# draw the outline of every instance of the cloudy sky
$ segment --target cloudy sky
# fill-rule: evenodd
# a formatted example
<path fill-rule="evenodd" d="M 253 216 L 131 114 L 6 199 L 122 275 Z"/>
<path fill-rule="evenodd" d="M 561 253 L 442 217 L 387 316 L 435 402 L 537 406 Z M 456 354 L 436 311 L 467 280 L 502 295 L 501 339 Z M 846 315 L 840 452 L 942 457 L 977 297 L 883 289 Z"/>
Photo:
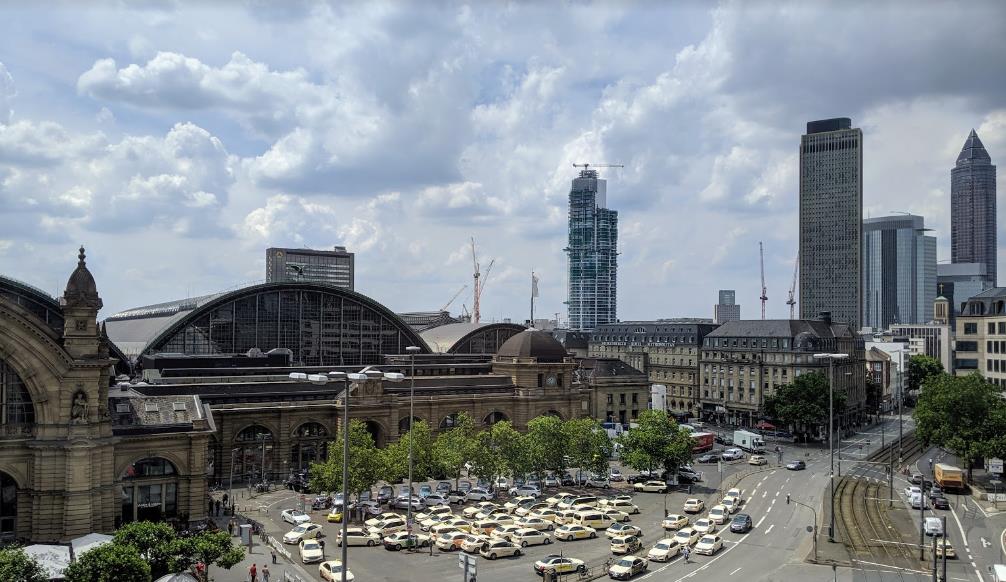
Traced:
<path fill-rule="evenodd" d="M 1001 168 L 1006 158 L 1006 5 L 1000 2 L 641 2 L 318 3 L 257 0 L 211 3 L 148 1 L 102 4 L 30 3 L 0 9 L 0 272 L 60 293 L 83 242 L 108 314 L 130 307 L 222 290 L 263 279 L 266 246 L 346 246 L 357 253 L 357 289 L 399 311 L 437 309 L 472 278 L 468 237 L 476 236 L 485 259 L 497 259 L 482 302 L 484 318 L 527 318 L 530 269 L 541 273 L 540 313 L 564 312 L 566 199 L 575 162 L 620 163 L 626 167 L 607 171 L 609 206 L 620 211 L 619 318 L 711 316 L 717 288 L 736 288 L 745 316 L 756 317 L 759 292 L 757 242 L 765 241 L 770 315 L 785 317 L 797 239 L 797 148 L 807 120 L 848 115 L 865 132 L 865 213 L 874 216 L 906 211 L 923 214 L 939 239 L 939 259 L 949 259 L 949 170 L 972 126 Z M 471 305 L 470 286 L 452 308 Z"/>

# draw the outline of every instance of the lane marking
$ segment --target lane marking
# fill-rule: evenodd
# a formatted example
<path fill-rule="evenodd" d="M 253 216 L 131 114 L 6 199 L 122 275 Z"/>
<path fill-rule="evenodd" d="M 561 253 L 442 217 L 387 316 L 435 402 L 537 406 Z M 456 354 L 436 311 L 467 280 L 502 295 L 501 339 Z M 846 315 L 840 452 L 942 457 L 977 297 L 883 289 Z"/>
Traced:
<path fill-rule="evenodd" d="M 968 545 L 967 537 L 964 531 L 961 523 L 953 507 L 951 507 L 951 512 L 958 527 L 962 537 L 965 548 L 969 548 L 969 543 Z"/>
<path fill-rule="evenodd" d="M 766 535 L 769 534 L 774 527 L 775 524 L 771 524 L 766 530 L 765 533 Z"/>
<path fill-rule="evenodd" d="M 743 568 L 738 567 L 733 571 L 730 574 L 731 576 L 735 574 Z"/>
<path fill-rule="evenodd" d="M 762 495 L 762 498 L 766 498 L 768 493 L 768 491 L 764 491 Z"/>
<path fill-rule="evenodd" d="M 761 526 L 762 522 L 766 519 L 766 515 L 763 515 L 761 518 L 755 525 L 756 528 Z"/>

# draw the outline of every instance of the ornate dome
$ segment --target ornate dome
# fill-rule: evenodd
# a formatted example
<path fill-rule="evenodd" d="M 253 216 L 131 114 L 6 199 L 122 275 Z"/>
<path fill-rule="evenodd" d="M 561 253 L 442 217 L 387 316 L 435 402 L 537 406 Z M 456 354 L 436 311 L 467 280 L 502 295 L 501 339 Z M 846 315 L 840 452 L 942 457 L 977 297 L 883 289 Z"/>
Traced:
<path fill-rule="evenodd" d="M 528 329 L 515 335 L 504 342 L 497 353 L 497 358 L 526 358 L 531 357 L 536 358 L 538 362 L 561 362 L 568 356 L 565 348 L 549 332 L 532 329 Z"/>
<path fill-rule="evenodd" d="M 102 301 L 98 295 L 94 278 L 86 266 L 85 257 L 85 249 L 81 245 L 78 256 L 79 260 L 77 267 L 69 279 L 60 305 L 74 307 L 84 306 L 98 309 L 102 308 Z"/>

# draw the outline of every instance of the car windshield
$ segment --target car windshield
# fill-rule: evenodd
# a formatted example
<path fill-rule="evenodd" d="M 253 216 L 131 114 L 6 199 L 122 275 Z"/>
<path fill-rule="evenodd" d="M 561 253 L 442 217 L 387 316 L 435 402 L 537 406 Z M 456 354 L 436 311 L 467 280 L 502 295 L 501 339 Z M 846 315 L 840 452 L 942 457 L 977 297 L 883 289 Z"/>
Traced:
<path fill-rule="evenodd" d="M 305 542 L 303 546 L 306 550 L 318 549 L 320 547 L 318 543 L 311 541 L 313 542 Z"/>
<path fill-rule="evenodd" d="M 633 561 L 630 559 L 621 559 L 617 564 L 620 566 L 626 567 L 630 567 L 633 565 Z"/>
<path fill-rule="evenodd" d="M 670 545 L 666 543 L 660 543 L 656 544 L 655 548 L 661 550 L 665 550 L 669 549 Z"/>
<path fill-rule="evenodd" d="M 299 527 L 295 527 L 292 531 L 295 533 L 300 533 L 304 532 L 308 529 L 307 528 L 303 526 L 297 526 Z"/>
<path fill-rule="evenodd" d="M 715 541 L 715 537 L 711 536 L 706 536 L 702 538 L 700 542 L 703 543 L 712 543 Z"/>

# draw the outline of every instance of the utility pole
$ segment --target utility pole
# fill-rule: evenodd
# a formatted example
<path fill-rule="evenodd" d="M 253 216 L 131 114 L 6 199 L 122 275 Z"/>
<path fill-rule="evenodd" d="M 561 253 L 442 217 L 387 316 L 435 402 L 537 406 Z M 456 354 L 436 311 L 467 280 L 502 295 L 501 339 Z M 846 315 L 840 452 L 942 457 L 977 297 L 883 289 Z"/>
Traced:
<path fill-rule="evenodd" d="M 942 517 L 943 529 L 943 534 L 944 538 L 943 541 L 944 545 L 943 549 L 942 568 L 942 578 L 943 582 L 947 582 L 947 550 L 946 546 L 947 526 L 947 519 L 945 515 Z"/>
<path fill-rule="evenodd" d="M 924 476 L 920 488 L 921 489 L 920 502 L 920 560 L 925 560 L 924 554 L 925 546 L 925 485 L 926 481 Z M 934 554 L 935 552 L 935 545 L 934 547 Z"/>

